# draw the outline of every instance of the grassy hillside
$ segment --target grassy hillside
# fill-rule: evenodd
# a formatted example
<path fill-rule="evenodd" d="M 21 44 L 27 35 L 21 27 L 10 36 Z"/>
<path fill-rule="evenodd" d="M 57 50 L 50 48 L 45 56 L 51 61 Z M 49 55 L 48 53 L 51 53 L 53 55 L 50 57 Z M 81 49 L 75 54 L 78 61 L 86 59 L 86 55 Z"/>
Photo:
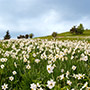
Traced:
<path fill-rule="evenodd" d="M 82 40 L 86 40 L 90 41 L 90 30 L 85 30 L 83 34 L 81 35 L 75 35 L 74 33 L 74 35 L 69 32 L 60 33 L 57 35 L 57 39 L 62 40 L 68 40 L 66 39 L 73 40 L 78 40 L 76 39 Z M 50 35 L 42 37 L 38 37 L 41 39 L 52 39 L 54 38 Z"/>
<path fill-rule="evenodd" d="M 66 32 L 58 34 L 58 36 L 90 36 L 90 30 L 85 30 L 83 34 L 81 35 L 73 35 L 69 32 Z"/>

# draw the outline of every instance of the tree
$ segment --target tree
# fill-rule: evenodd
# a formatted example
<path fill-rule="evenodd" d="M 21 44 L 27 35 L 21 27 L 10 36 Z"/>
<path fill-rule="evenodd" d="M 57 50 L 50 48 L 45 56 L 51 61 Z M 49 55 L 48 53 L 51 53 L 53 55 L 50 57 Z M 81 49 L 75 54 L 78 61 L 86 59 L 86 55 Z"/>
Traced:
<path fill-rule="evenodd" d="M 57 32 L 53 32 L 52 35 L 55 39 L 57 35 Z"/>
<path fill-rule="evenodd" d="M 71 33 L 74 34 L 83 34 L 84 30 L 83 24 L 80 24 L 76 29 L 76 26 L 73 26 L 70 30 Z"/>
<path fill-rule="evenodd" d="M 71 33 L 74 34 L 78 31 L 77 30 L 76 26 L 73 26 L 70 30 Z"/>
<path fill-rule="evenodd" d="M 31 38 L 33 38 L 34 34 L 32 33 L 28 36 Z"/>
<path fill-rule="evenodd" d="M 12 38 L 11 37 L 9 33 L 9 30 L 7 30 L 5 37 L 4 35 L 4 40 Z"/>
<path fill-rule="evenodd" d="M 79 34 L 83 34 L 84 30 L 83 24 L 80 24 L 77 28 L 78 35 Z"/>
<path fill-rule="evenodd" d="M 20 36 L 17 36 L 17 39 L 20 39 Z"/>
<path fill-rule="evenodd" d="M 24 35 L 20 35 L 16 37 L 19 39 L 22 39 L 26 37 Z"/>
<path fill-rule="evenodd" d="M 28 39 L 29 35 L 27 34 L 26 33 L 25 38 Z"/>

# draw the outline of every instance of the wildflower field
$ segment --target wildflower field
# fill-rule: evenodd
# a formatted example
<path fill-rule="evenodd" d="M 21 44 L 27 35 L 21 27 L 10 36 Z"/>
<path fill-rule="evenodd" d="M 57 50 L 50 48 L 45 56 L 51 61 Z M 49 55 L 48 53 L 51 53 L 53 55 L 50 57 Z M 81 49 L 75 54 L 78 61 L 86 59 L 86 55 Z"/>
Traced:
<path fill-rule="evenodd" d="M 80 41 L 74 40 L 73 41 L 67 40 L 49 40 L 49 41 L 46 39 L 22 39 L 18 40 L 0 40 L 0 90 L 89 90 L 90 88 L 90 43 L 87 43 L 89 42 L 78 40 Z"/>

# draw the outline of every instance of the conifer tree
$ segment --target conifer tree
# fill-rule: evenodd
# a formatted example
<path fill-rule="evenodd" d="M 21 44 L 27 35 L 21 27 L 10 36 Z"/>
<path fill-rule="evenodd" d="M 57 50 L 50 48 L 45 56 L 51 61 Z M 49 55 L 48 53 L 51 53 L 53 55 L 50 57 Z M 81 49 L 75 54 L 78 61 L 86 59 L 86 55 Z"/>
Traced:
<path fill-rule="evenodd" d="M 5 37 L 4 35 L 4 40 L 12 38 L 11 37 L 9 33 L 9 30 L 7 30 Z"/>

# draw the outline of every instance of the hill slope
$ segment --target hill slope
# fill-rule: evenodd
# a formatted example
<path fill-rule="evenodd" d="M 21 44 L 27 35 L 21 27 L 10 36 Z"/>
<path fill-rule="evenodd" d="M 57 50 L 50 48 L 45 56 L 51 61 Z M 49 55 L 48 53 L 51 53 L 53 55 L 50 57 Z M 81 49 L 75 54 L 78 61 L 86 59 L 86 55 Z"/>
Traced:
<path fill-rule="evenodd" d="M 73 39 L 77 39 L 77 38 L 81 39 L 86 38 L 87 39 L 88 38 L 89 40 L 90 36 L 90 30 L 85 30 L 83 34 L 81 35 L 74 35 L 69 32 L 59 33 L 57 36 L 58 39 L 70 39 L 68 38 Z M 50 35 L 42 37 L 38 37 L 41 39 L 52 39 L 52 36 Z"/>

